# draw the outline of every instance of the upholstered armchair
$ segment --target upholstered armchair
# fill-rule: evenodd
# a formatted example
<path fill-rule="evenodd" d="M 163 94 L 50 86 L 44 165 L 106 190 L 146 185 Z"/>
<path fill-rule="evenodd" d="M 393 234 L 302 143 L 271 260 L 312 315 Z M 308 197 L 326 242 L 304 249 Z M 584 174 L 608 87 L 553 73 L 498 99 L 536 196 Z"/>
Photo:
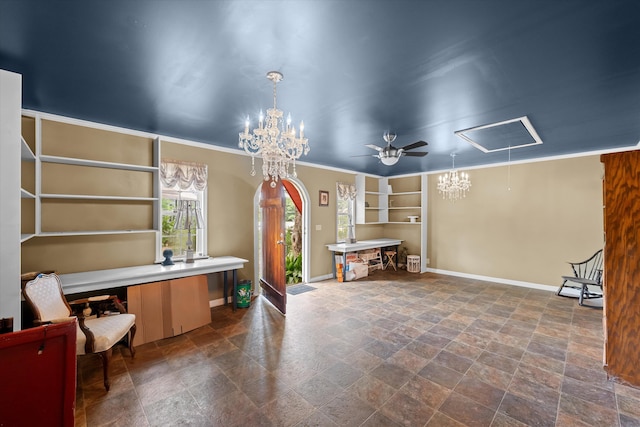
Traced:
<path fill-rule="evenodd" d="M 110 386 L 108 374 L 110 360 L 113 346 L 128 335 L 128 346 L 132 357 L 136 354 L 133 344 L 136 328 L 134 314 L 128 314 L 122 305 L 115 296 L 93 297 L 68 303 L 63 294 L 60 278 L 54 273 L 49 274 L 40 274 L 34 279 L 25 283 L 22 290 L 25 299 L 33 311 L 35 325 L 68 321 L 76 315 L 78 319 L 77 327 L 76 350 L 77 355 L 96 353 L 102 358 L 105 390 L 109 390 Z M 116 308 L 108 314 L 99 309 L 95 315 L 91 315 L 90 310 L 86 310 L 91 304 L 98 305 L 104 308 L 109 304 Z M 78 304 L 78 310 L 72 310 L 71 306 Z"/>

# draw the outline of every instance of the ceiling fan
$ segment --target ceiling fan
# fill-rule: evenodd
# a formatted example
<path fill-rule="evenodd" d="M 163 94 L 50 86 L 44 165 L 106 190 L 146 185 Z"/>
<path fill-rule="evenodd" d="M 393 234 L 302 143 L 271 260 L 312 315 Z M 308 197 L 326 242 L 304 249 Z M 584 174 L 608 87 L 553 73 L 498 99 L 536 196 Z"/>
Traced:
<path fill-rule="evenodd" d="M 366 147 L 376 150 L 378 153 L 372 156 L 379 158 L 382 163 L 388 166 L 395 165 L 402 156 L 422 157 L 428 154 L 428 152 L 416 152 L 408 151 L 428 145 L 428 143 L 424 141 L 418 141 L 399 148 L 390 145 L 396 140 L 397 135 L 394 133 L 384 132 L 383 138 L 387 144 L 384 148 L 373 144 L 365 144 Z"/>

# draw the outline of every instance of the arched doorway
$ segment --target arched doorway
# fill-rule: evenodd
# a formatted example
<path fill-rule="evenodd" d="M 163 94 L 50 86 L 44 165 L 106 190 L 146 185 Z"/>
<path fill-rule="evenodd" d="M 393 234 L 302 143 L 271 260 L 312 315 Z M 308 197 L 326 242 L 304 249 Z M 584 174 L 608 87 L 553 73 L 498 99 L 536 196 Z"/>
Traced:
<path fill-rule="evenodd" d="M 289 185 L 285 185 L 287 192 L 296 191 L 300 201 L 302 209 L 301 214 L 302 228 L 301 232 L 302 248 L 302 279 L 301 283 L 307 283 L 310 279 L 310 244 L 309 240 L 310 218 L 310 197 L 303 183 L 297 178 L 290 177 L 286 180 Z M 257 189 L 254 198 L 254 254 L 255 272 L 254 283 L 259 284 L 260 276 L 262 267 L 261 262 L 262 258 L 261 237 L 260 202 L 261 184 Z M 256 285 L 253 292 L 259 292 L 260 286 Z"/>

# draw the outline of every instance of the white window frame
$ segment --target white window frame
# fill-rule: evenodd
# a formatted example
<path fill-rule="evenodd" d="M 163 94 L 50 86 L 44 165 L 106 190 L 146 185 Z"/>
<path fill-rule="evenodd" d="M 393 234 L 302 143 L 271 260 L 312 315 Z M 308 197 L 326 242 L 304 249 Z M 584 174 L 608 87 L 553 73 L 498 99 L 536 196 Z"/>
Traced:
<path fill-rule="evenodd" d="M 174 253 L 172 259 L 175 261 L 184 261 L 186 258 L 186 245 L 188 234 L 187 230 L 175 230 L 181 242 L 177 245 L 165 246 L 165 218 L 170 217 L 175 217 L 175 202 L 172 208 L 164 210 L 165 200 L 195 200 L 200 208 L 203 220 L 200 228 L 192 229 L 192 240 L 195 244 L 193 248 L 194 255 L 194 259 L 204 258 L 208 258 L 207 243 L 207 194 L 208 186 L 201 190 L 192 187 L 184 190 L 180 190 L 175 188 L 167 188 L 160 179 L 161 198 L 160 205 L 160 238 L 159 253 L 156 254 L 157 259 L 161 260 L 165 259 L 163 253 L 165 249 L 171 249 Z M 169 159 L 167 162 L 172 163 Z"/>
<path fill-rule="evenodd" d="M 166 191 L 163 188 L 161 205 L 162 215 L 162 224 L 164 225 L 165 217 L 174 217 L 175 213 L 174 209 L 164 210 L 164 200 L 171 200 L 175 201 L 179 198 L 191 200 L 197 200 L 201 209 L 204 222 L 201 228 L 192 230 L 192 239 L 195 243 L 194 254 L 195 259 L 207 257 L 207 241 L 206 237 L 207 221 L 207 205 L 206 200 L 207 198 L 206 189 L 201 191 L 197 190 L 191 190 L 181 191 L 179 196 L 175 194 L 176 192 L 172 190 Z M 184 260 L 186 256 L 186 252 L 187 230 L 176 230 L 176 235 L 180 236 L 181 242 L 177 247 L 168 246 L 174 253 L 173 260 Z M 168 247 L 164 245 L 165 237 L 163 225 L 161 228 L 161 247 L 158 255 L 159 259 L 164 259 L 162 252 Z M 182 251 L 183 247 L 185 251 Z"/>
<path fill-rule="evenodd" d="M 336 183 L 336 240 L 338 243 L 342 243 L 346 241 L 348 236 L 348 226 L 350 222 L 355 228 L 355 198 L 341 197 L 341 193 L 338 186 L 346 184 Z M 341 225 L 346 222 L 346 225 Z"/>

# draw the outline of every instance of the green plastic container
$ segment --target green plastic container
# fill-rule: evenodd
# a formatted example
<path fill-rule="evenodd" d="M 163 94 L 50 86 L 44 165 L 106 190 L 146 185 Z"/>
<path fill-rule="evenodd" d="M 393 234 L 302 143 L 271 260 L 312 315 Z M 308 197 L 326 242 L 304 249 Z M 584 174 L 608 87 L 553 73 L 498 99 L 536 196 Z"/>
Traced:
<path fill-rule="evenodd" d="M 246 308 L 250 306 L 251 298 L 252 290 L 251 292 L 252 284 L 251 280 L 246 280 L 238 282 L 236 299 L 238 308 Z"/>

